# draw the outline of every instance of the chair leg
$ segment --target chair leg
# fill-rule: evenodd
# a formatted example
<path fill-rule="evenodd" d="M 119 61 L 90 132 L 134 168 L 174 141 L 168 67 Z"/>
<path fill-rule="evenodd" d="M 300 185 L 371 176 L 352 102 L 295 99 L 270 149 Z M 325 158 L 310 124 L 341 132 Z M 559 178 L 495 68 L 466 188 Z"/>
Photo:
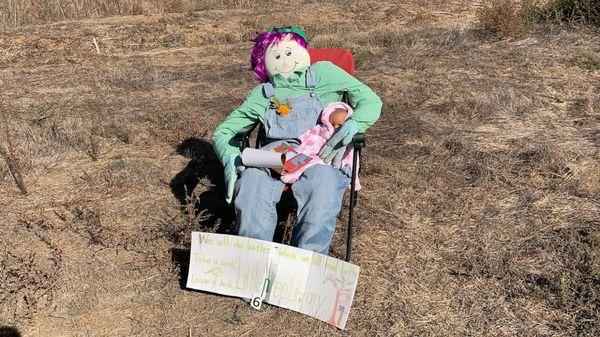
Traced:
<path fill-rule="evenodd" d="M 355 189 L 355 186 L 357 171 L 358 155 L 361 150 L 355 150 L 353 154 L 353 163 L 351 179 L 350 201 L 349 204 L 349 217 L 347 238 L 347 242 L 346 261 L 349 262 L 351 257 L 352 242 L 353 228 L 353 220 L 354 208 L 356 204 L 357 197 L 357 193 Z"/>

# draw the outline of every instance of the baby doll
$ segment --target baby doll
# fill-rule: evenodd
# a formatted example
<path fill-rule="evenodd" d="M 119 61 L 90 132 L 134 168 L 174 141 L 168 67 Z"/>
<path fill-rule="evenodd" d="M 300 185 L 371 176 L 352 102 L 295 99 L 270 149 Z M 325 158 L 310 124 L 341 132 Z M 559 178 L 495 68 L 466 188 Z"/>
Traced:
<path fill-rule="evenodd" d="M 346 119 L 348 115 L 348 111 L 346 109 L 342 108 L 335 108 L 335 109 L 331 114 L 329 120 L 333 127 L 335 131 L 342 125 Z"/>
<path fill-rule="evenodd" d="M 298 137 L 302 144 L 294 148 L 294 152 L 300 153 L 311 157 L 313 160 L 298 170 L 281 176 L 282 181 L 290 184 L 295 182 L 307 168 L 317 164 L 326 165 L 322 159 L 318 155 L 319 151 L 353 112 L 353 109 L 348 105 L 342 102 L 334 102 L 325 107 L 321 114 L 321 123 L 310 130 L 302 134 Z M 341 163 L 337 167 L 349 173 L 352 166 L 353 149 L 351 149 L 344 154 Z M 357 176 L 356 183 L 356 190 L 360 190 L 360 184 Z"/>

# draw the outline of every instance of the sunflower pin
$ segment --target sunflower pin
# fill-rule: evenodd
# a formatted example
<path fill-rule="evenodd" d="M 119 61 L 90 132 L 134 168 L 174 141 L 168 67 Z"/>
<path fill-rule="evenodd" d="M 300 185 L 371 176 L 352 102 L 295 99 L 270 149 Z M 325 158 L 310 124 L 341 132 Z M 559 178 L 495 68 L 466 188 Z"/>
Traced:
<path fill-rule="evenodd" d="M 290 102 L 286 100 L 286 103 L 282 103 L 279 99 L 275 98 L 270 102 L 270 108 L 275 110 L 281 117 L 288 115 L 291 111 L 292 107 Z"/>

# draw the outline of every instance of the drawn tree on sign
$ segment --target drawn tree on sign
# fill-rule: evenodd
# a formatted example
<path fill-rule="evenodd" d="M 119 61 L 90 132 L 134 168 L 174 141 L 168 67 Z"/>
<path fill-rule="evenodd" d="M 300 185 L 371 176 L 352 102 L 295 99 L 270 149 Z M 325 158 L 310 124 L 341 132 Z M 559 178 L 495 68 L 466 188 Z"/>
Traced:
<path fill-rule="evenodd" d="M 353 283 L 352 281 L 346 282 L 345 278 L 340 279 L 328 276 L 326 280 L 332 283 L 336 290 L 336 295 L 335 300 L 330 316 L 326 322 L 335 326 L 339 326 L 343 316 L 347 309 L 350 301 L 351 291 L 351 287 Z"/>

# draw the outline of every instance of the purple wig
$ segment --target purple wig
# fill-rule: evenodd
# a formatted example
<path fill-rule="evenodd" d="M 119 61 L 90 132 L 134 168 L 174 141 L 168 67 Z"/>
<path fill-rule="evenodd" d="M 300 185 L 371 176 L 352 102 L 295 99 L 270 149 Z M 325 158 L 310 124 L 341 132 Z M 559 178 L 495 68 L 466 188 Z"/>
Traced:
<path fill-rule="evenodd" d="M 299 35 L 295 33 L 281 33 L 269 31 L 257 35 L 253 40 L 254 44 L 251 54 L 251 67 L 259 81 L 263 83 L 268 82 L 269 78 L 265 68 L 265 55 L 267 48 L 273 44 L 277 44 L 281 41 L 285 39 L 288 35 L 301 46 L 306 49 L 308 49 L 308 43 Z"/>

